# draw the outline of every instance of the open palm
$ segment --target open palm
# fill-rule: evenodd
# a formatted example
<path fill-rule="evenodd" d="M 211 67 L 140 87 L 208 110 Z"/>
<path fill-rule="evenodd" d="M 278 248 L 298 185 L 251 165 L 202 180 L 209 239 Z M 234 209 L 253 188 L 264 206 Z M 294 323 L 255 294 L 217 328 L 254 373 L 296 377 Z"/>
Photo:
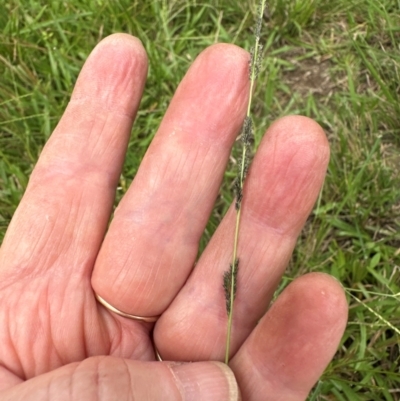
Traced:
<path fill-rule="evenodd" d="M 139 41 L 127 35 L 117 34 L 102 41 L 92 53 L 83 68 L 65 113 L 43 151 L 21 203 L 13 218 L 0 251 L 0 399 L 5 400 L 100 400 L 127 399 L 150 400 L 154 399 L 179 400 L 180 391 L 198 392 L 197 399 L 226 399 L 233 389 L 220 377 L 232 374 L 220 364 L 208 362 L 185 364 L 155 362 L 154 342 L 163 359 L 171 361 L 217 361 L 223 359 L 227 318 L 221 278 L 231 259 L 235 216 L 234 207 L 229 210 L 194 269 L 200 239 L 216 198 L 230 152 L 245 115 L 248 89 L 248 53 L 232 45 L 215 45 L 204 51 L 195 61 L 179 87 L 133 182 L 108 224 L 133 121 L 140 101 L 147 71 L 146 55 Z M 240 260 L 239 284 L 235 307 L 231 366 L 245 400 L 303 400 L 335 352 L 346 322 L 346 304 L 340 284 L 326 275 L 311 274 L 294 281 L 263 316 L 290 257 L 298 235 L 315 201 L 323 181 L 329 154 L 326 138 L 317 124 L 303 117 L 287 117 L 272 125 L 262 141 L 249 173 L 245 188 L 239 249 Z M 119 310 L 139 316 L 161 316 L 155 324 L 128 319 L 109 311 L 96 301 L 94 291 Z M 183 376 L 192 386 L 177 385 Z"/>

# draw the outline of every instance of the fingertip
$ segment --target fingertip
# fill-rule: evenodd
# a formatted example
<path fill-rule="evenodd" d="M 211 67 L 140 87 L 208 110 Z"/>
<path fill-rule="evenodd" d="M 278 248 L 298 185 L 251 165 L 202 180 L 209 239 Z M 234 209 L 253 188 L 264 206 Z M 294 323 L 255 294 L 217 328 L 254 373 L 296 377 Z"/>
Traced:
<path fill-rule="evenodd" d="M 281 294 L 232 361 L 232 367 L 245 397 L 256 400 L 271 400 L 275 398 L 257 398 L 262 394 L 280 394 L 282 399 L 293 400 L 304 399 L 333 357 L 343 334 L 347 320 L 347 303 L 343 289 L 337 280 L 326 274 L 320 273 L 310 273 L 295 280 Z M 246 374 L 245 369 L 253 369 L 253 378 Z"/>
<path fill-rule="evenodd" d="M 348 310 L 348 306 L 343 285 L 335 278 L 328 274 L 320 272 L 312 272 L 304 275 L 295 280 L 289 289 L 295 293 L 295 296 L 299 298 L 299 301 L 303 300 L 304 304 L 316 305 L 323 311 L 325 316 L 330 320 L 339 321 L 336 319 L 346 320 L 342 318 L 347 318 Z"/>
<path fill-rule="evenodd" d="M 115 44 L 122 43 L 125 45 L 130 45 L 136 48 L 142 48 L 142 49 L 145 54 L 145 51 L 142 42 L 138 37 L 125 33 L 114 33 L 107 36 L 101 40 L 97 46 L 102 45 L 109 43 Z"/>
<path fill-rule="evenodd" d="M 330 152 L 328 139 L 322 127 L 315 121 L 311 118 L 299 115 L 290 115 L 281 118 L 272 123 L 268 130 L 268 136 L 276 139 L 289 141 L 295 146 L 304 145 L 309 146 L 310 150 L 320 157 L 326 165 L 329 160 L 329 156 Z"/>
<path fill-rule="evenodd" d="M 246 51 L 239 47 L 231 44 L 220 43 L 208 47 L 199 54 L 186 75 L 182 83 L 178 89 L 176 94 L 180 93 L 180 89 L 190 87 L 191 91 L 185 96 L 185 101 L 187 102 L 198 97 L 200 93 L 203 99 L 210 104 L 216 104 L 207 115 L 207 108 L 203 108 L 201 117 L 198 118 L 212 121 L 215 120 L 215 107 L 219 107 L 221 115 L 225 110 L 229 110 L 230 119 L 234 121 L 235 128 L 233 132 L 237 133 L 241 126 L 245 115 L 248 98 L 249 87 L 248 70 L 249 55 Z M 228 141 L 231 147 L 231 132 L 224 128 L 230 125 L 226 120 L 219 125 L 214 127 L 218 133 L 218 137 L 213 139 L 222 140 L 223 144 Z M 190 112 L 193 114 L 198 114 L 198 110 Z"/>
<path fill-rule="evenodd" d="M 147 68 L 148 62 L 147 52 L 146 51 L 141 40 L 137 37 L 124 33 L 116 33 L 108 36 L 101 40 L 97 45 L 94 50 L 94 52 L 102 51 L 106 51 L 110 52 L 110 56 L 114 55 L 119 56 L 120 53 L 124 54 L 128 57 L 135 58 L 135 61 L 139 62 L 143 64 L 142 68 Z M 119 60 L 115 60 L 116 63 Z"/>
<path fill-rule="evenodd" d="M 333 277 L 325 273 L 309 273 L 295 280 L 285 291 L 285 296 L 287 300 L 287 308 L 291 308 L 295 304 L 298 311 L 296 318 L 305 331 L 311 331 L 322 338 L 324 338 L 327 345 L 325 349 L 332 357 L 336 349 L 338 343 L 343 334 L 347 323 L 348 311 L 348 306 L 343 286 Z M 304 327 L 303 323 L 307 324 Z"/>
<path fill-rule="evenodd" d="M 146 52 L 141 41 L 137 38 L 127 34 L 119 33 L 108 36 L 100 41 L 90 54 L 82 69 L 71 97 L 71 101 L 76 101 L 92 99 L 99 106 L 131 116 L 135 114 L 139 103 L 141 94 L 143 90 L 148 68 L 148 60 Z"/>
<path fill-rule="evenodd" d="M 209 46 L 200 53 L 200 56 L 218 60 L 216 67 L 222 66 L 225 64 L 238 64 L 236 63 L 245 64 L 247 67 L 250 57 L 250 53 L 240 47 L 233 44 L 225 43 L 218 43 Z"/>
<path fill-rule="evenodd" d="M 287 116 L 276 121 L 268 128 L 253 160 L 249 173 L 249 177 L 245 190 L 244 203 L 251 212 L 252 216 L 280 234 L 285 234 L 296 238 L 304 224 L 319 194 L 323 184 L 329 160 L 329 145 L 325 134 L 321 127 L 314 120 L 301 116 Z M 265 192 L 259 191 L 261 187 Z"/>

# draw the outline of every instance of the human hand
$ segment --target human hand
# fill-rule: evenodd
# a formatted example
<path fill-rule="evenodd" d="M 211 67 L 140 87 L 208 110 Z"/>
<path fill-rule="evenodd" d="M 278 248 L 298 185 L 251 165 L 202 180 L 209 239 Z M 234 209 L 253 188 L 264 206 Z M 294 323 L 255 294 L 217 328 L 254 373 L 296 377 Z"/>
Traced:
<path fill-rule="evenodd" d="M 1 400 L 153 400 L 237 400 L 236 382 L 230 370 L 220 363 L 202 362 L 187 364 L 155 362 L 153 340 L 164 360 L 181 361 L 223 360 L 227 316 L 221 278 L 230 261 L 235 213 L 230 209 L 193 270 L 199 241 L 215 201 L 232 146 L 245 116 L 248 90 L 248 53 L 232 45 L 216 45 L 205 50 L 195 61 L 179 87 L 133 182 L 117 209 L 107 232 L 110 215 L 133 120 L 139 104 L 147 71 L 145 52 L 139 40 L 119 33 L 105 39 L 93 51 L 82 70 L 65 113 L 43 151 L 0 249 L 0 396 Z M 241 264 L 235 309 L 231 365 L 244 401 L 270 400 L 303 401 L 334 354 L 346 324 L 347 306 L 340 284 L 325 274 L 310 274 L 294 281 L 263 316 L 289 260 L 298 235 L 311 210 L 322 184 L 329 156 L 328 144 L 321 127 L 305 117 L 286 117 L 271 126 L 261 143 L 247 178 L 243 203 L 239 252 Z M 139 316 L 161 316 L 155 324 L 122 317 L 108 310 L 96 301 L 94 291 L 119 310 Z"/>

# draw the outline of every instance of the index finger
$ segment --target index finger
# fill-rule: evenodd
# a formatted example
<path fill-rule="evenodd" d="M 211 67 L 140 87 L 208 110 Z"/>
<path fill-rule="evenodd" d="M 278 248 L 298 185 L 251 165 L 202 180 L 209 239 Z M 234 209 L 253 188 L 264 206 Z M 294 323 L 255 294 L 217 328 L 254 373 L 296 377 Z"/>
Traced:
<path fill-rule="evenodd" d="M 134 117 L 140 102 L 147 72 L 147 59 L 145 51 L 139 40 L 127 34 L 115 34 L 101 41 L 88 58 L 79 76 L 70 101 L 64 114 L 46 145 L 32 174 L 27 189 L 7 231 L 0 253 L 0 276 L 3 283 L 8 279 L 14 280 L 27 276 L 41 276 L 57 270 L 63 275 L 70 276 L 89 277 L 109 220 L 117 184 L 124 158 Z"/>

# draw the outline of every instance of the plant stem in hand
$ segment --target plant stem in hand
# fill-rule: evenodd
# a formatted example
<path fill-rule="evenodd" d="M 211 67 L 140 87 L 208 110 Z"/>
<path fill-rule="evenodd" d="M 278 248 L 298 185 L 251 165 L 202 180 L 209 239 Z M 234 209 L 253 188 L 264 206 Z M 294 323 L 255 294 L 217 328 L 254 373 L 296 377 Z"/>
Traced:
<path fill-rule="evenodd" d="M 237 176 L 235 182 L 235 191 L 236 199 L 235 203 L 236 215 L 236 220 L 234 240 L 232 260 L 229 270 L 224 273 L 223 286 L 225 291 L 226 305 L 228 316 L 226 345 L 225 358 L 225 364 L 229 363 L 230 350 L 233 316 L 233 306 L 237 288 L 237 279 L 239 264 L 239 259 L 237 255 L 242 200 L 244 183 L 250 162 L 251 145 L 253 141 L 253 125 L 251 117 L 251 107 L 255 82 L 259 72 L 261 60 L 262 46 L 260 43 L 260 34 L 266 0 L 261 0 L 256 21 L 255 34 L 255 45 L 251 53 L 249 73 L 250 79 L 250 91 L 247 112 L 241 132 L 242 148 L 242 153 Z"/>

